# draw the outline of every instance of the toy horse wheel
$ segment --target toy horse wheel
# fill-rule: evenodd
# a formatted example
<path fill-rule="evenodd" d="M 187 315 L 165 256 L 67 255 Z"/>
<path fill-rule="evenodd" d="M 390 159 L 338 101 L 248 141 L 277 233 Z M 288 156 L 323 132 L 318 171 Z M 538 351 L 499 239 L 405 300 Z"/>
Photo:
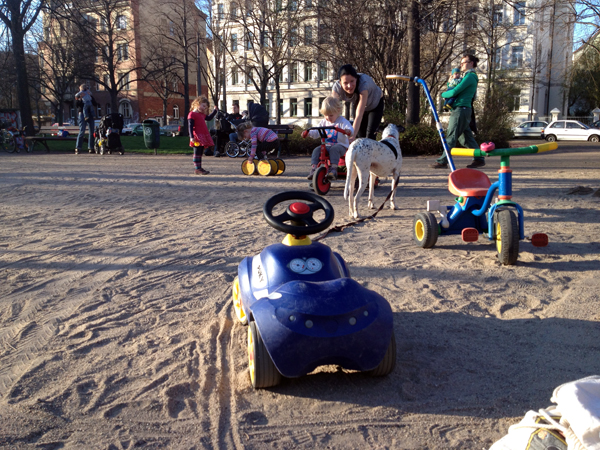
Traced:
<path fill-rule="evenodd" d="M 438 235 L 438 225 L 433 214 L 429 212 L 416 214 L 413 223 L 414 239 L 417 244 L 418 245 L 423 248 L 430 248 L 434 246 L 437 241 Z"/>
<path fill-rule="evenodd" d="M 281 380 L 281 375 L 276 368 L 266 348 L 254 321 L 251 321 L 248 330 L 248 346 L 249 368 L 250 376 L 252 385 L 255 389 L 271 387 L 277 385 Z"/>
<path fill-rule="evenodd" d="M 232 298 L 234 309 L 236 316 L 240 322 L 244 325 L 248 324 L 248 319 L 243 309 L 240 289 L 238 277 L 235 277 L 233 284 L 232 291 Z"/>
<path fill-rule="evenodd" d="M 383 376 L 387 375 L 392 372 L 395 366 L 396 362 L 396 345 L 395 336 L 392 330 L 392 336 L 385 355 L 383 359 L 379 365 L 374 369 L 369 372 L 369 375 L 374 376 Z"/>
<path fill-rule="evenodd" d="M 513 211 L 507 209 L 496 212 L 494 220 L 494 233 L 496 241 L 496 246 L 499 260 L 502 265 L 514 265 L 518 259 L 519 249 L 519 229 L 517 217 Z"/>

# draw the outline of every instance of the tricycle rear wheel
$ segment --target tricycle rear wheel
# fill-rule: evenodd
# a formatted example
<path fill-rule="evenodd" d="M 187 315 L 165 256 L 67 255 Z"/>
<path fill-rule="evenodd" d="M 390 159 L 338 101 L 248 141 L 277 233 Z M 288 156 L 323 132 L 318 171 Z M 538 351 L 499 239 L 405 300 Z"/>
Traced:
<path fill-rule="evenodd" d="M 421 248 L 430 248 L 434 246 L 437 241 L 438 233 L 438 225 L 433 214 L 429 212 L 425 212 L 423 213 L 419 213 L 415 215 L 413 223 L 414 240 Z"/>

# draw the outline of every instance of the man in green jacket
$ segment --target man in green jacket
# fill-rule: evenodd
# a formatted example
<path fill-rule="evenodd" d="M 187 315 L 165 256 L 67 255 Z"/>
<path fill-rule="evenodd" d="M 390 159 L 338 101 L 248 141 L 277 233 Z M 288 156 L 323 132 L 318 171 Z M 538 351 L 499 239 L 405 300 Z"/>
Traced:
<path fill-rule="evenodd" d="M 453 89 L 443 92 L 441 97 L 446 98 L 455 97 L 446 134 L 446 139 L 449 149 L 455 148 L 457 141 L 465 148 L 479 149 L 479 146 L 474 138 L 470 128 L 470 124 L 472 113 L 472 103 L 477 90 L 478 78 L 474 69 L 477 65 L 479 59 L 473 55 L 466 54 L 461 60 L 461 71 L 464 73 L 462 81 Z M 445 153 L 430 167 L 437 168 L 448 168 L 448 162 Z M 475 168 L 485 166 L 485 161 L 483 157 L 473 158 L 473 162 L 466 167 L 470 168 Z"/>

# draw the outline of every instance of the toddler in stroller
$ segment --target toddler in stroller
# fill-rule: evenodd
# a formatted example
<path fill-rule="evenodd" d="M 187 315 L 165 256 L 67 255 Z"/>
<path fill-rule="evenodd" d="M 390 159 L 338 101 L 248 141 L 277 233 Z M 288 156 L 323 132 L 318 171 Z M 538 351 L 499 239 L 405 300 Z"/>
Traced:
<path fill-rule="evenodd" d="M 95 152 L 101 155 L 105 153 L 110 154 L 113 152 L 117 152 L 122 156 L 124 153 L 124 149 L 121 143 L 120 135 L 121 135 L 124 124 L 122 113 L 112 113 L 102 117 L 94 135 L 95 139 Z"/>

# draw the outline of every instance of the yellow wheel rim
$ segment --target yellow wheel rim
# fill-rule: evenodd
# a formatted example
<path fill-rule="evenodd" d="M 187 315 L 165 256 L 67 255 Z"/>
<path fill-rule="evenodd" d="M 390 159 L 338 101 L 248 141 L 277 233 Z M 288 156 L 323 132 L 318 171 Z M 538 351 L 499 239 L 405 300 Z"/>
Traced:
<path fill-rule="evenodd" d="M 254 162 L 246 160 L 242 164 L 241 169 L 242 167 L 242 172 L 247 175 L 252 175 L 254 174 L 256 170 L 256 166 Z"/>
<path fill-rule="evenodd" d="M 501 253 L 502 249 L 501 234 L 501 227 L 499 222 L 497 223 L 496 234 L 496 242 L 497 252 L 500 253 Z"/>
<path fill-rule="evenodd" d="M 255 373 L 254 350 L 254 345 L 251 327 L 248 327 L 248 350 L 249 366 L 249 370 L 252 386 L 255 382 Z"/>
<path fill-rule="evenodd" d="M 258 163 L 258 167 L 257 167 L 259 175 L 266 176 L 271 175 L 273 172 L 273 166 L 274 164 L 270 161 L 272 160 L 260 160 Z"/>
<path fill-rule="evenodd" d="M 235 314 L 239 321 L 243 324 L 247 324 L 247 318 L 243 310 L 241 302 L 241 297 L 240 293 L 239 280 L 237 276 L 233 282 L 232 293 L 232 297 Z"/>
<path fill-rule="evenodd" d="M 279 175 L 283 174 L 285 171 L 285 165 L 284 161 L 280 159 L 276 159 L 277 167 L 277 173 L 275 174 Z"/>
<path fill-rule="evenodd" d="M 419 241 L 423 241 L 425 234 L 425 228 L 423 222 L 419 219 L 415 224 L 415 235 Z"/>

